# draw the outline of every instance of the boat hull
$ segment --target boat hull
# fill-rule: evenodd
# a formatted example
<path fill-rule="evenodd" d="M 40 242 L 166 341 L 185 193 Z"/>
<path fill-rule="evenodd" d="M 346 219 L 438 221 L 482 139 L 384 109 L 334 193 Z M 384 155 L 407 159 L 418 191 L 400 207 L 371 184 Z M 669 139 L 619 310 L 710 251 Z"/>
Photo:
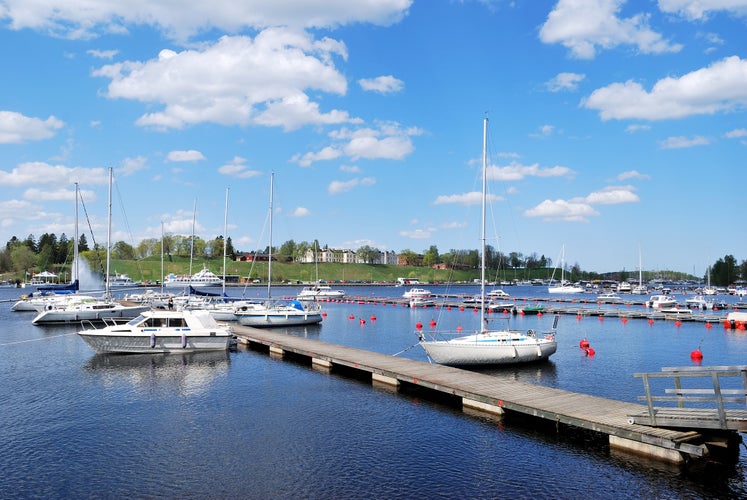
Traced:
<path fill-rule="evenodd" d="M 210 332 L 206 334 L 195 335 L 187 332 L 183 335 L 179 334 L 153 334 L 146 332 L 138 332 L 118 334 L 112 333 L 101 333 L 95 330 L 78 332 L 79 336 L 85 341 L 88 346 L 98 353 L 169 353 L 224 350 L 230 346 L 231 335 L 223 331 Z"/>
<path fill-rule="evenodd" d="M 421 345 L 432 360 L 439 364 L 454 366 L 483 365 L 500 365 L 530 363 L 544 361 L 557 351 L 557 344 L 553 339 L 538 343 L 532 342 L 510 342 L 501 340 L 473 342 L 467 341 L 445 340 L 443 341 L 422 341 Z"/>
<path fill-rule="evenodd" d="M 276 327 L 291 326 L 308 325 L 320 323 L 323 318 L 320 312 L 292 312 L 261 312 L 236 314 L 237 322 L 243 326 L 258 327 Z"/>
<path fill-rule="evenodd" d="M 32 324 L 63 324 L 78 323 L 82 321 L 100 322 L 108 320 L 121 320 L 123 321 L 132 319 L 150 308 L 147 304 L 142 306 L 134 306 L 99 309 L 84 309 L 76 310 L 54 309 L 41 312 L 32 320 Z"/>

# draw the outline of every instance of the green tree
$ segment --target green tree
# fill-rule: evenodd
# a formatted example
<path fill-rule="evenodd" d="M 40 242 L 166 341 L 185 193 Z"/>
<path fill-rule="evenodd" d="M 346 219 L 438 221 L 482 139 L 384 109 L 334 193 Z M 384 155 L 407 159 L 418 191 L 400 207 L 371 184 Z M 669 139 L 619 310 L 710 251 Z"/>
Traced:
<path fill-rule="evenodd" d="M 436 245 L 432 245 L 423 253 L 423 265 L 430 267 L 434 265 L 439 263 L 440 256 Z"/>
<path fill-rule="evenodd" d="M 134 260 L 135 256 L 135 250 L 133 246 L 123 241 L 118 241 L 112 246 L 111 253 L 111 257 L 115 259 L 122 260 Z"/>
<path fill-rule="evenodd" d="M 279 248 L 277 256 L 276 256 L 279 262 L 288 262 L 292 261 L 294 256 L 296 252 L 296 245 L 295 241 L 291 239 L 283 243 Z"/>
<path fill-rule="evenodd" d="M 11 249 L 11 261 L 14 270 L 25 274 L 30 272 L 35 266 L 37 256 L 25 243 L 23 244 L 17 245 Z"/>
<path fill-rule="evenodd" d="M 359 259 L 364 263 L 368 264 L 372 264 L 377 251 L 369 245 L 364 245 L 359 247 L 356 253 Z"/>

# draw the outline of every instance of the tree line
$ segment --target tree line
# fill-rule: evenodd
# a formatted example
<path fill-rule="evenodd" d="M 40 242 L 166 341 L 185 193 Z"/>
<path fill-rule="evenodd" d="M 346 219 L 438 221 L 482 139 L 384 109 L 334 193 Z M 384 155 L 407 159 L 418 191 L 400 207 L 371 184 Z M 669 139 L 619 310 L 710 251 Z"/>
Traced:
<path fill-rule="evenodd" d="M 75 242 L 64 233 L 58 237 L 53 233 L 45 233 L 37 239 L 31 234 L 22 240 L 13 235 L 0 253 L 0 273 L 13 272 L 20 276 L 28 273 L 60 268 L 72 263 Z M 222 257 L 225 251 L 226 257 L 234 261 L 240 252 L 234 248 L 231 238 L 220 235 L 207 241 L 198 236 L 187 236 L 168 233 L 162 239 L 152 238 L 143 239 L 135 246 L 122 241 L 115 242 L 111 249 L 111 258 L 117 260 L 140 260 L 164 254 L 167 259 L 175 256 L 208 259 Z M 408 265 L 430 267 L 437 266 L 478 269 L 481 261 L 479 250 L 475 249 L 466 250 L 452 249 L 442 254 L 434 244 L 420 253 L 408 249 L 402 250 L 398 255 L 400 260 Z M 525 255 L 520 252 L 503 253 L 488 245 L 485 253 L 486 269 L 497 272 L 512 270 L 531 270 L 552 268 L 553 264 L 551 259 L 535 253 Z M 715 286 L 725 286 L 747 279 L 747 260 L 738 261 L 733 255 L 727 255 L 716 261 L 702 278 Z M 328 249 L 328 245 L 320 245 L 318 240 L 297 242 L 289 240 L 272 249 L 273 257 L 282 262 L 301 262 L 309 249 Z M 94 240 L 91 245 L 84 233 L 78 239 L 78 251 L 98 270 L 102 271 L 105 258 L 105 247 Z M 616 279 L 628 280 L 630 275 L 626 271 L 604 274 L 585 272 L 576 262 L 566 270 L 572 280 L 589 280 L 609 278 L 612 273 Z M 380 250 L 365 244 L 355 251 L 364 263 L 373 263 Z M 266 247 L 253 252 L 268 254 L 270 249 Z"/>

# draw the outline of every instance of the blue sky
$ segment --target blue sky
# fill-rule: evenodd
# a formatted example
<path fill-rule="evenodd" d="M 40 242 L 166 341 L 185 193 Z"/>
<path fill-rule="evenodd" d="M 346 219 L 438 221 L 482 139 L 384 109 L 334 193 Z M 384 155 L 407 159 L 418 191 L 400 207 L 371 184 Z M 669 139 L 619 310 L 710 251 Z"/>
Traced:
<path fill-rule="evenodd" d="M 224 234 L 224 206 L 229 189 L 228 235 L 239 250 L 249 251 L 266 246 L 270 172 L 275 172 L 273 240 L 276 245 L 290 239 L 355 250 L 366 244 L 383 250 L 474 249 L 480 246 L 479 201 L 483 117 L 489 116 L 490 204 L 487 242 L 505 252 L 544 255 L 557 262 L 564 244 L 566 261 L 591 271 L 638 270 L 639 255 L 645 268 L 703 274 L 707 265 L 726 255 L 747 260 L 747 239 L 742 222 L 747 170 L 747 0 L 570 1 L 430 0 L 219 0 L 183 4 L 165 0 L 111 2 L 104 0 L 0 0 L 0 42 L 4 74 L 0 81 L 0 242 L 46 233 L 73 235 L 75 182 L 79 182 L 96 241 L 106 242 L 107 168 L 114 168 L 113 239 L 134 244 L 165 232 L 190 235 L 195 202 L 197 234 L 207 240 Z"/>

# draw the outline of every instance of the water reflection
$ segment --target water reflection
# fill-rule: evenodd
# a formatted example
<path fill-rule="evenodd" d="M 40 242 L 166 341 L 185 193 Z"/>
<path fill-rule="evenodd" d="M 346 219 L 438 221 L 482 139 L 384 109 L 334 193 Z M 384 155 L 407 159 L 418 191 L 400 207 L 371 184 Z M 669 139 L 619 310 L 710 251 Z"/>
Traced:
<path fill-rule="evenodd" d="M 227 373 L 230 365 L 229 352 L 224 350 L 183 353 L 147 354 L 96 354 L 83 366 L 84 370 L 97 378 L 105 384 L 113 386 L 126 381 L 137 389 L 163 388 L 187 396 L 205 393 L 213 382 Z"/>
<path fill-rule="evenodd" d="M 473 367 L 469 370 L 507 380 L 527 382 L 550 387 L 557 387 L 557 371 L 556 364 L 552 361 L 547 361 L 533 364 L 485 367 Z"/>

